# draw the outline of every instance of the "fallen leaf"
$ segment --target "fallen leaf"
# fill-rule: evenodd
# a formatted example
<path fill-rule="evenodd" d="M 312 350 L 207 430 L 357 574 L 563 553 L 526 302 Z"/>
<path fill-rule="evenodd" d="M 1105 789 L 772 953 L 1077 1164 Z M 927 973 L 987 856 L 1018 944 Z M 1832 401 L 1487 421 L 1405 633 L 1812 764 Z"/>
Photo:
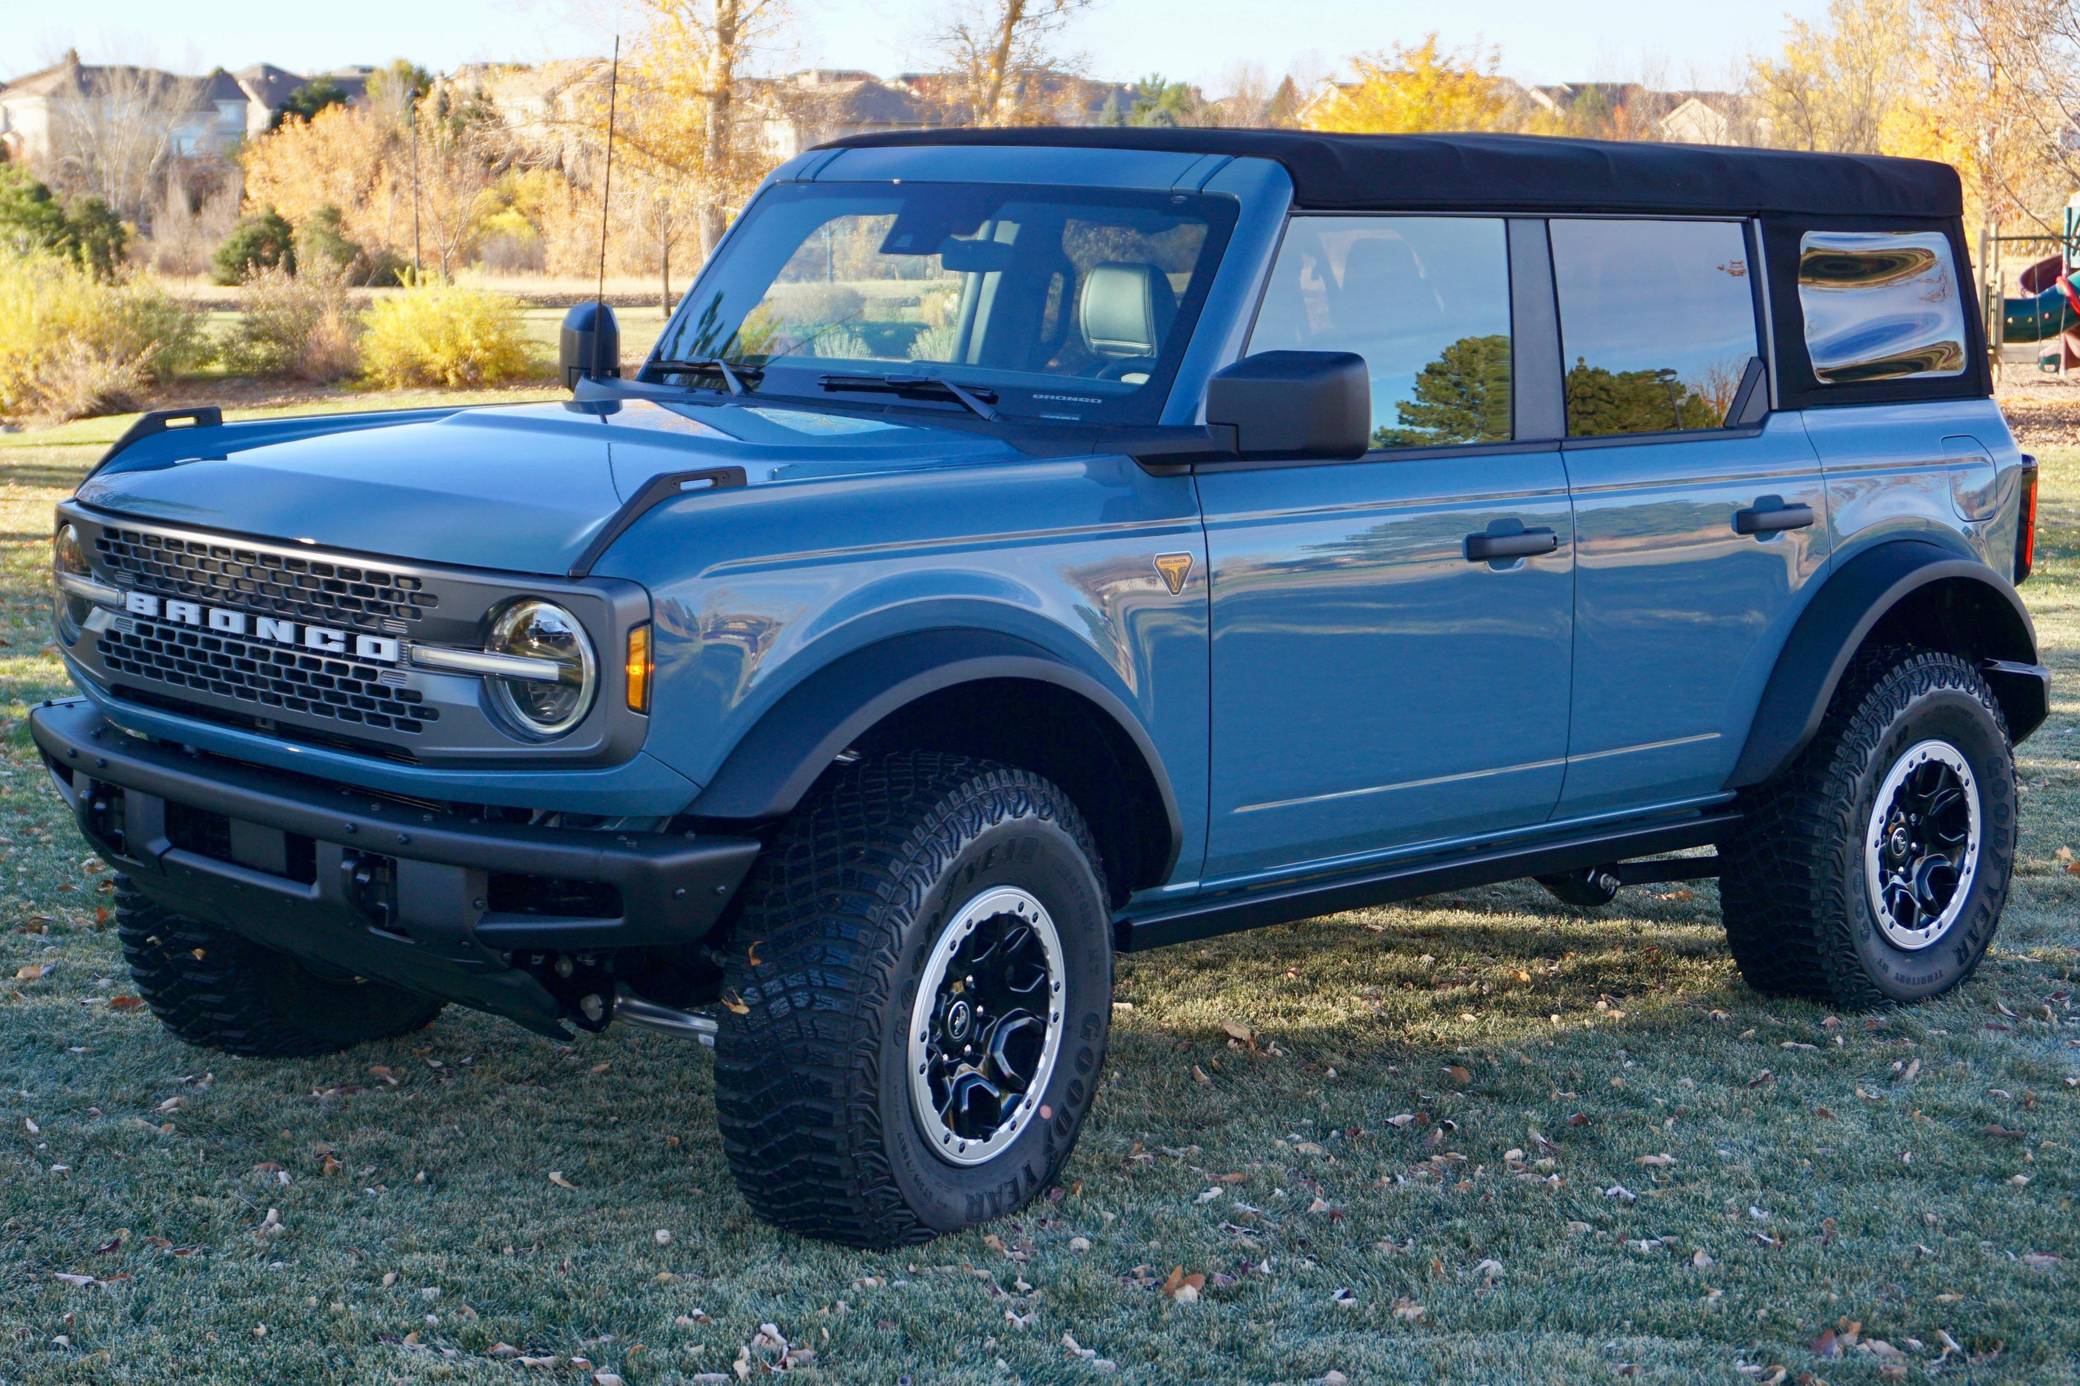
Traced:
<path fill-rule="evenodd" d="M 741 1016 L 749 1014 L 750 1007 L 734 989 L 723 991 L 718 999 L 725 1008 L 733 1014 Z"/>
<path fill-rule="evenodd" d="M 145 1004 L 139 996 L 125 994 L 112 997 L 107 1003 L 109 1008 L 117 1010 L 130 1010 L 138 1008 Z"/>
<path fill-rule="evenodd" d="M 15 974 L 15 980 L 26 981 L 38 980 L 49 974 L 54 968 L 54 964 L 27 964 L 18 968 Z"/>
<path fill-rule="evenodd" d="M 1400 1297 L 1393 1303 L 1392 1310 L 1395 1319 L 1410 1323 L 1419 1322 L 1425 1318 L 1427 1312 L 1424 1306 L 1406 1297 Z"/>
<path fill-rule="evenodd" d="M 1188 1304 L 1198 1300 L 1206 1282 L 1206 1276 L 1202 1273 L 1185 1274 L 1181 1266 L 1176 1266 L 1162 1284 L 1162 1293 L 1174 1302 Z"/>
<path fill-rule="evenodd" d="M 551 1171 L 548 1176 L 549 1182 L 558 1187 L 575 1192 L 576 1186 L 567 1179 L 561 1171 Z"/>
<path fill-rule="evenodd" d="M 1644 1155 L 1636 1163 L 1649 1168 L 1667 1168 L 1673 1166 L 1676 1162 L 1673 1156 L 1666 1153 Z"/>
<path fill-rule="evenodd" d="M 1470 1085 L 1472 1078 L 1470 1071 L 1462 1065 L 1452 1065 L 1446 1069 L 1447 1075 L 1456 1086 L 1463 1087 Z"/>
<path fill-rule="evenodd" d="M 1253 1044 L 1255 1039 L 1255 1033 L 1247 1026 L 1234 1021 L 1222 1021 L 1222 1029 L 1229 1037 L 1246 1045 Z"/>
<path fill-rule="evenodd" d="M 1828 1359 L 1840 1358 L 1841 1354 L 1841 1347 L 1834 1329 L 1825 1329 L 1809 1346 L 1809 1351 L 1815 1356 Z"/>

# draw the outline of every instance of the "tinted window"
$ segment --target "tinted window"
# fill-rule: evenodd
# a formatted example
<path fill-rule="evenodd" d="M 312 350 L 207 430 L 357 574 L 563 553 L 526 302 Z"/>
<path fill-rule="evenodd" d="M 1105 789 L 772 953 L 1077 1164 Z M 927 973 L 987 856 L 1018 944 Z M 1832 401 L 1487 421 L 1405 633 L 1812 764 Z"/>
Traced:
<path fill-rule="evenodd" d="M 1555 221 L 1549 224 L 1566 372 L 1566 404 L 1569 435 L 1590 436 L 1722 427 L 1751 359 L 1758 355 L 1756 321 L 1744 228 L 1731 222 Z"/>
<path fill-rule="evenodd" d="M 1964 305 L 1957 289 L 1949 240 L 1941 233 L 1807 232 L 1801 237 L 1798 281 L 1805 336 L 1815 376 L 1823 385 L 1961 375 L 1966 365 Z"/>
<path fill-rule="evenodd" d="M 1251 352 L 1284 349 L 1351 351 L 1366 358 L 1371 378 L 1375 446 L 1385 448 L 1501 441 L 1511 437 L 1511 383 L 1509 273 L 1505 225 L 1498 219 L 1346 217 L 1300 217 L 1291 221 L 1250 342 Z"/>

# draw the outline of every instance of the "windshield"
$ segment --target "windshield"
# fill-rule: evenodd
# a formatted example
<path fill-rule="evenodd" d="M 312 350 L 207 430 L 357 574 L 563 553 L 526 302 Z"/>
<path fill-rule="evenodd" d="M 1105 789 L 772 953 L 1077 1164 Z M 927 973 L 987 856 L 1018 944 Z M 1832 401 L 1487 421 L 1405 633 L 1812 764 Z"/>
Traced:
<path fill-rule="evenodd" d="M 902 402 L 862 377 L 929 378 L 980 394 L 1005 415 L 1112 423 L 1153 421 L 1203 301 L 1234 215 L 1232 199 L 1174 193 L 937 183 L 775 185 L 758 198 L 666 328 L 646 376 L 671 377 L 670 363 L 716 360 L 762 369 L 758 392 Z M 915 407 L 957 408 L 933 398 Z"/>

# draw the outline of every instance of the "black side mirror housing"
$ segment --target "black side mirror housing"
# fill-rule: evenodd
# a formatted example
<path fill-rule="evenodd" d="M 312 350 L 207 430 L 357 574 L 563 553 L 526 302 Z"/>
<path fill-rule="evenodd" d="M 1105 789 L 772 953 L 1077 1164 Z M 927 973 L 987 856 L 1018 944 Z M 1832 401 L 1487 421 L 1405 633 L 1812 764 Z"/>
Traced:
<path fill-rule="evenodd" d="M 1247 461 L 1292 460 L 1351 460 L 1363 456 L 1371 447 L 1372 421 L 1369 371 L 1362 356 L 1348 352 L 1280 350 L 1249 355 L 1215 374 L 1209 382 L 1205 411 L 1210 430 L 1232 432 L 1234 458 Z"/>
<path fill-rule="evenodd" d="M 559 360 L 560 374 L 565 388 L 574 390 L 581 379 L 620 377 L 620 336 L 617 319 L 612 308 L 599 301 L 584 301 L 572 307 L 563 321 L 559 341 Z"/>

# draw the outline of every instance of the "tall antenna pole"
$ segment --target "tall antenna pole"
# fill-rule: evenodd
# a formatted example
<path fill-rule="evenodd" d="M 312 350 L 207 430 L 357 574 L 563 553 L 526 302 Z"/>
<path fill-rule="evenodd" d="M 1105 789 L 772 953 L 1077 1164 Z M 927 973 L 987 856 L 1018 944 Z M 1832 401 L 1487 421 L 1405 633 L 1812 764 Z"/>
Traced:
<path fill-rule="evenodd" d="M 620 41 L 617 33 L 615 38 L 610 76 L 610 102 L 602 196 L 601 229 L 596 303 L 603 306 L 611 184 L 612 159 L 618 98 L 618 58 Z"/>
<path fill-rule="evenodd" d="M 413 241 L 414 247 L 413 267 L 415 285 L 423 273 L 421 250 L 419 192 L 419 171 L 417 113 L 417 100 L 413 98 L 410 110 L 411 144 Z"/>

